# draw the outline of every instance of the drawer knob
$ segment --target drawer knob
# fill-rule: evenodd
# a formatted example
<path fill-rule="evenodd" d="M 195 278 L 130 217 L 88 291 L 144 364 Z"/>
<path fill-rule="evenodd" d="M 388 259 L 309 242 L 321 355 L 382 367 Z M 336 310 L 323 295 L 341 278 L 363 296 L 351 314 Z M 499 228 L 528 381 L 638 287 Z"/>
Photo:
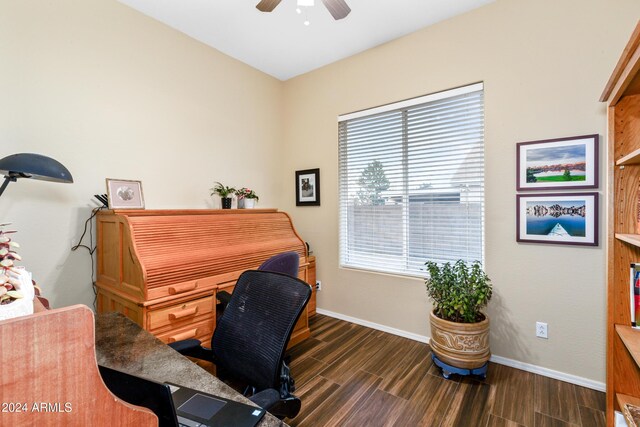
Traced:
<path fill-rule="evenodd" d="M 198 310 L 197 306 L 194 307 L 177 311 L 169 314 L 168 316 L 170 320 L 175 320 L 187 317 L 196 315 Z"/>

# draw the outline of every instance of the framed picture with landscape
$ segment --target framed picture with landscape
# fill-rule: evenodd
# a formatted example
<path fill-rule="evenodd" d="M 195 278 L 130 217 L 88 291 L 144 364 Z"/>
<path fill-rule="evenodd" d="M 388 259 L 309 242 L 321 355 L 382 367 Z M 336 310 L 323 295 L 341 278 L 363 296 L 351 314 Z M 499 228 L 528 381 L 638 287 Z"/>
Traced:
<path fill-rule="evenodd" d="M 295 171 L 296 181 L 296 206 L 320 206 L 320 174 L 319 169 L 311 169 L 307 170 Z"/>
<path fill-rule="evenodd" d="M 530 195 L 517 195 L 517 241 L 556 244 L 598 246 L 598 192 L 589 193 L 565 193 Z"/>
<path fill-rule="evenodd" d="M 517 143 L 517 191 L 540 190 L 575 189 L 598 188 L 598 134 L 527 142 Z"/>

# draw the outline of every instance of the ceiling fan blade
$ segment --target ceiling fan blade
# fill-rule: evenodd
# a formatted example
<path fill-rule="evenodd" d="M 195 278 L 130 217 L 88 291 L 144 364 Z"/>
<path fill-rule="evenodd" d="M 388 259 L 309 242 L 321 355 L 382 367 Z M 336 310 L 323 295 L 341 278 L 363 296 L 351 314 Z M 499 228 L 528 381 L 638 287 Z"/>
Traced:
<path fill-rule="evenodd" d="M 261 0 L 256 6 L 257 9 L 263 12 L 270 12 L 274 10 L 277 5 L 282 1 L 280 0 Z"/>
<path fill-rule="evenodd" d="M 344 18 L 352 11 L 344 0 L 322 0 L 322 1 L 336 21 Z"/>

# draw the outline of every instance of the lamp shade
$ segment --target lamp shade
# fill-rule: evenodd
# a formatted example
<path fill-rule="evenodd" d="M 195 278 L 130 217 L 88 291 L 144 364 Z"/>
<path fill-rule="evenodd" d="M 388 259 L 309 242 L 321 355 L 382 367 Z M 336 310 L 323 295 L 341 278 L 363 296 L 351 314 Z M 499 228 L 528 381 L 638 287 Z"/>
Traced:
<path fill-rule="evenodd" d="M 37 154 L 29 153 L 18 153 L 0 159 L 0 171 L 5 177 L 18 178 L 30 178 L 54 182 L 69 183 L 73 183 L 73 177 L 67 168 L 57 161 L 49 157 Z"/>

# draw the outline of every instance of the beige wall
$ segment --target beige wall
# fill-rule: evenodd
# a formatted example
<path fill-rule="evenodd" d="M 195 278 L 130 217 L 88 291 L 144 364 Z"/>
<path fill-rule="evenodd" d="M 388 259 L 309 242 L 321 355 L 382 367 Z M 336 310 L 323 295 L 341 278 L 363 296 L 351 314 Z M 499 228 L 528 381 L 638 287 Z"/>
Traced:
<path fill-rule="evenodd" d="M 217 179 L 229 185 L 253 187 L 260 194 L 260 207 L 276 207 L 279 187 L 276 159 L 282 150 L 282 83 L 113 0 L 0 0 L 0 157 L 19 152 L 35 152 L 54 157 L 70 169 L 76 183 L 68 185 L 26 180 L 11 184 L 0 199 L 0 222 L 13 221 L 24 262 L 56 307 L 77 303 L 93 304 L 89 253 L 69 251 L 72 243 L 81 235 L 83 224 L 93 206 L 92 194 L 106 192 L 104 177 L 142 180 L 147 208 L 204 208 L 213 206 L 208 190 Z"/>
<path fill-rule="evenodd" d="M 288 147 L 283 179 L 293 181 L 294 170 L 320 167 L 322 184 L 322 207 L 295 208 L 293 191 L 288 192 L 280 208 L 291 212 L 299 232 L 312 246 L 318 258 L 318 277 L 324 285 L 317 298 L 320 308 L 420 335 L 428 335 L 428 307 L 423 281 L 338 268 L 338 212 L 337 115 L 480 81 L 485 82 L 486 136 L 486 270 L 493 280 L 495 293 L 489 309 L 492 325 L 491 343 L 493 354 L 600 382 L 604 382 L 605 336 L 605 268 L 604 231 L 600 231 L 600 247 L 594 248 L 515 243 L 515 142 L 594 133 L 606 136 L 605 108 L 597 100 L 640 14 L 640 3 L 634 0 L 542 0 L 538 1 L 502 0 L 286 82 L 285 87 L 285 141 Z M 549 340 L 535 338 L 535 321 L 549 322 Z M 600 196 L 603 202 L 605 183 L 601 172 Z M 605 154 L 606 139 L 600 145 L 600 154 Z M 602 214 L 599 226 L 606 226 Z"/>

